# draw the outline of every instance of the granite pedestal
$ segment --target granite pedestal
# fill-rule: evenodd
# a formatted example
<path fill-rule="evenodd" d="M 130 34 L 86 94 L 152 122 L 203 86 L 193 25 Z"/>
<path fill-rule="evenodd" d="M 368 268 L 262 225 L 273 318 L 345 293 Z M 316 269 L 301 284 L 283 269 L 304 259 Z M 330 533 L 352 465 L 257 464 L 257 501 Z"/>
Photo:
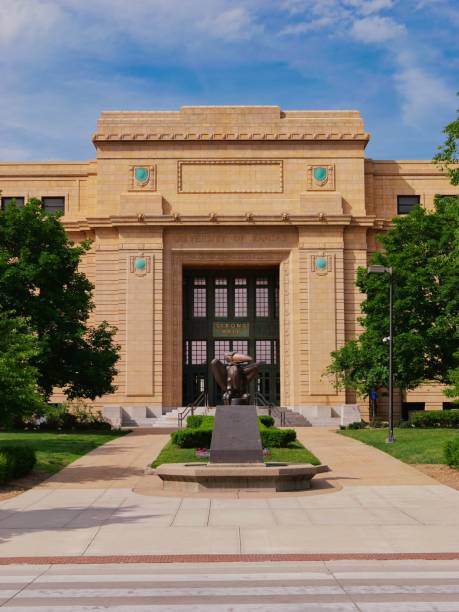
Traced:
<path fill-rule="evenodd" d="M 250 464 L 263 463 L 263 452 L 256 409 L 255 405 L 232 405 L 230 406 L 217 406 L 215 416 L 210 452 L 210 463 L 243 464 Z"/>

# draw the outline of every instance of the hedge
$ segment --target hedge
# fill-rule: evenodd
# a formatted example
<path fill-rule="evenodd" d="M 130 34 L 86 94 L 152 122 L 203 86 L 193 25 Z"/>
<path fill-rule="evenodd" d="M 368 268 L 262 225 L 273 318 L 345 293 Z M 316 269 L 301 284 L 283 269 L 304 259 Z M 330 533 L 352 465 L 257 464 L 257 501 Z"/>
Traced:
<path fill-rule="evenodd" d="M 296 441 L 296 431 L 292 429 L 286 429 L 269 428 L 260 431 L 262 444 L 263 448 L 283 448 L 288 446 L 292 442 Z"/>
<path fill-rule="evenodd" d="M 186 424 L 187 428 L 199 428 L 203 427 L 208 428 L 212 428 L 214 424 L 214 416 L 196 415 L 191 415 L 187 417 Z M 257 418 L 261 424 L 269 428 L 274 426 L 275 422 L 274 417 L 267 415 L 262 415 Z"/>
<path fill-rule="evenodd" d="M 444 454 L 446 462 L 449 466 L 459 468 L 459 436 L 451 440 L 447 441 L 444 447 Z"/>
<path fill-rule="evenodd" d="M 36 463 L 36 455 L 34 450 L 28 447 L 18 446 L 8 446 L 6 447 L 0 447 L 0 484 L 3 484 L 15 478 L 18 478 L 27 475 L 33 468 Z"/>
<path fill-rule="evenodd" d="M 411 422 L 412 426 L 418 428 L 434 428 L 438 427 L 445 428 L 459 428 L 459 409 L 454 409 L 450 410 L 440 410 L 419 412 L 413 415 Z"/>
<path fill-rule="evenodd" d="M 259 422 L 265 426 L 266 427 L 270 428 L 274 426 L 275 421 L 273 417 L 268 415 L 262 415 L 258 417 Z"/>
<path fill-rule="evenodd" d="M 212 429 L 208 428 L 185 428 L 172 433 L 171 436 L 172 442 L 176 445 L 183 448 L 210 448 L 210 446 L 212 435 Z"/>
<path fill-rule="evenodd" d="M 214 417 L 199 415 L 195 415 L 187 417 L 187 427 L 171 434 L 171 439 L 174 444 L 182 448 L 210 448 L 214 422 Z M 277 448 L 286 447 L 292 442 L 296 440 L 296 432 L 292 429 L 278 429 L 272 426 L 275 420 L 266 415 L 259 417 L 259 425 L 262 444 L 264 448 Z"/>

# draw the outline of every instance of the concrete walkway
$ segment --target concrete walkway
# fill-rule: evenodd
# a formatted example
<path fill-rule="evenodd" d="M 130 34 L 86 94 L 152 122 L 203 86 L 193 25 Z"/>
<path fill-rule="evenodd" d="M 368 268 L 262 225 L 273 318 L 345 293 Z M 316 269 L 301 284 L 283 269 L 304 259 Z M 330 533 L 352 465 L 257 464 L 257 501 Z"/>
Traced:
<path fill-rule="evenodd" d="M 143 475 L 143 470 L 167 441 L 168 436 L 137 432 L 115 440 L 83 457 L 38 487 L 0 504 L 0 557 L 41 556 L 192 554 L 263 554 L 296 553 L 364 554 L 435 553 L 459 552 L 459 492 L 440 484 L 414 469 L 371 447 L 322 429 L 305 428 L 298 430 L 298 437 L 333 470 L 318 478 L 314 490 L 300 494 L 278 494 L 267 497 L 256 494 L 182 497 L 165 496 L 158 486 L 156 477 Z"/>

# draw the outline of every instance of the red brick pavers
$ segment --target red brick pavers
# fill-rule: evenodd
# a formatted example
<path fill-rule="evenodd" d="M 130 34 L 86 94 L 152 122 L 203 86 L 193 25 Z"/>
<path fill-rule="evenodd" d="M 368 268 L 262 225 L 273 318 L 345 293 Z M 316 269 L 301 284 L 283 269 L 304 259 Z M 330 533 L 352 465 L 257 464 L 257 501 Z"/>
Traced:
<path fill-rule="evenodd" d="M 188 563 L 205 563 L 276 562 L 299 561 L 299 562 L 318 561 L 359 560 L 378 560 L 382 561 L 395 560 L 459 560 L 459 552 L 439 553 L 383 553 L 365 554 L 361 553 L 297 554 L 242 554 L 238 555 L 224 554 L 194 555 L 123 555 L 101 556 L 58 556 L 0 557 L 0 565 L 32 564 L 37 565 L 88 564 L 121 564 L 126 563 L 133 564 Z"/>

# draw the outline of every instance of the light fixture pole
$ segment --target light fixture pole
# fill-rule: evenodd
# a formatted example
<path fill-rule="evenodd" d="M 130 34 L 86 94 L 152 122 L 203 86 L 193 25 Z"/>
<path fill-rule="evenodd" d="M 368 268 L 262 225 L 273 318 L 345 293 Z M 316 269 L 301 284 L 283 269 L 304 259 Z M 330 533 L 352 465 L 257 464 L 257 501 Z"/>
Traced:
<path fill-rule="evenodd" d="M 387 443 L 393 443 L 395 440 L 394 436 L 393 413 L 394 413 L 393 406 L 393 271 L 392 267 L 387 267 L 380 265 L 371 265 L 367 268 L 369 273 L 387 273 L 389 276 L 389 336 L 387 340 L 389 344 L 389 379 L 388 383 L 389 405 L 388 432 Z"/>

